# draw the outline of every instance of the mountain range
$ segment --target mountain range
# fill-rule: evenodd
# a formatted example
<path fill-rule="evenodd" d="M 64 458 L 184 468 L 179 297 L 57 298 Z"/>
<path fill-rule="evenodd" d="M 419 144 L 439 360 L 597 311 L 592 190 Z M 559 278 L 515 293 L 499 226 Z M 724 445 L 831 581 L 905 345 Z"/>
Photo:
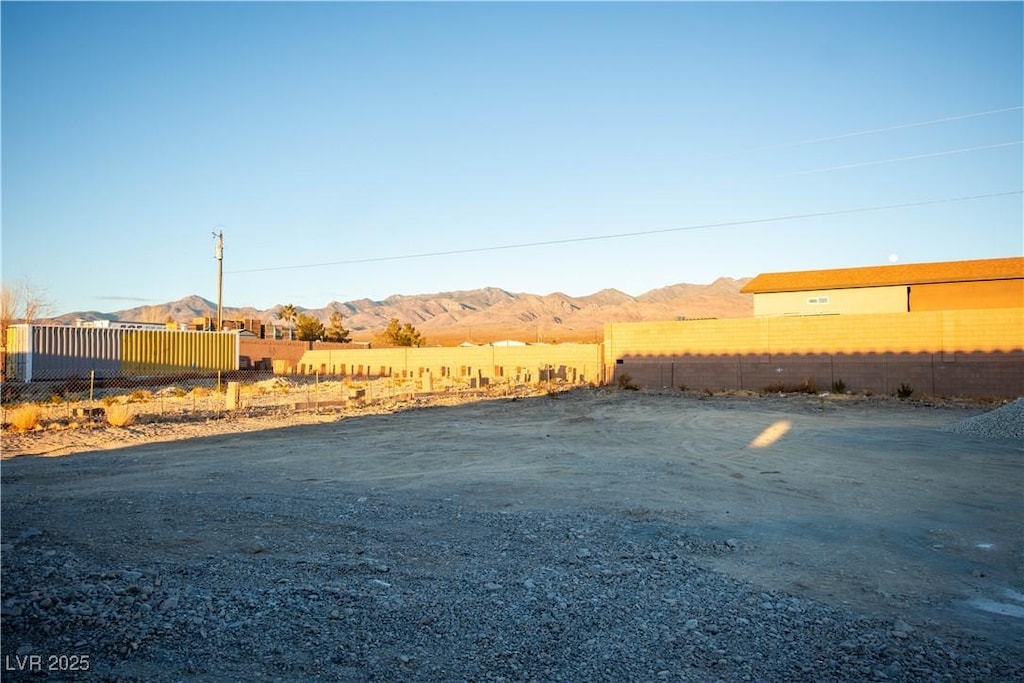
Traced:
<path fill-rule="evenodd" d="M 329 303 L 324 308 L 310 309 L 295 305 L 297 312 L 315 316 L 326 323 L 334 312 L 342 313 L 344 325 L 357 341 L 369 340 L 393 319 L 412 324 L 425 335 L 430 345 L 471 341 L 477 343 L 507 339 L 535 342 L 595 341 L 601 338 L 604 322 L 750 317 L 753 312 L 752 297 L 739 291 L 751 278 L 735 279 L 723 277 L 708 285 L 680 283 L 656 289 L 634 297 L 615 289 L 606 289 L 583 297 L 574 297 L 558 292 L 545 295 L 511 292 L 493 287 L 471 290 L 412 295 L 393 295 L 381 301 L 366 299 Z M 75 320 L 117 320 L 143 322 L 191 322 L 194 317 L 216 317 L 216 304 L 196 294 L 176 301 L 159 305 L 143 306 L 106 313 L 91 311 L 69 313 L 53 318 L 53 322 L 72 325 Z M 249 307 L 223 307 L 223 319 L 258 319 L 265 323 L 283 324 L 279 315 L 283 305 L 262 310 Z"/>

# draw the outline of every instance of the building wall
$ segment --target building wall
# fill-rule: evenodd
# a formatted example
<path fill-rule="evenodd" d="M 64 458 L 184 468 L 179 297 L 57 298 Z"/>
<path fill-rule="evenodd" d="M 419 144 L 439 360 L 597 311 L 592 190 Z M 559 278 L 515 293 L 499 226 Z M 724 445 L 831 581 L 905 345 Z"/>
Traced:
<path fill-rule="evenodd" d="M 754 316 L 761 316 L 888 313 L 896 313 L 908 311 L 906 286 L 896 286 L 842 289 L 829 289 L 792 292 L 754 294 Z"/>
<path fill-rule="evenodd" d="M 248 367 L 268 370 L 272 367 L 272 363 L 276 361 L 288 368 L 287 372 L 294 372 L 303 354 L 310 349 L 311 343 L 306 341 L 298 341 L 274 339 L 241 338 L 239 344 L 239 355 L 247 360 Z M 246 367 L 246 361 L 242 359 L 241 366 Z"/>
<path fill-rule="evenodd" d="M 50 378 L 59 379 L 88 376 L 93 372 L 99 377 L 116 376 L 120 371 L 121 346 L 124 330 L 100 328 L 50 327 L 21 324 L 9 326 L 7 332 L 7 360 L 4 379 L 27 381 Z"/>
<path fill-rule="evenodd" d="M 311 350 L 304 353 L 295 371 L 302 375 L 315 373 L 349 376 L 384 376 L 421 378 L 428 373 L 435 377 L 452 377 L 476 380 L 517 379 L 522 382 L 558 379 L 574 382 L 603 383 L 601 344 L 560 344 L 516 347 L 445 347 Z"/>
<path fill-rule="evenodd" d="M 231 333 L 210 333 L 183 331 L 124 329 L 121 344 L 121 373 L 129 375 L 153 375 L 189 372 L 228 371 L 238 369 L 238 335 Z"/>
<path fill-rule="evenodd" d="M 812 290 L 793 292 L 754 293 L 754 317 L 796 315 L 892 313 L 991 308 L 1024 308 L 1024 278 L 999 280 L 937 283 L 875 287 Z"/>
<path fill-rule="evenodd" d="M 58 380 L 93 376 L 101 378 L 135 375 L 154 375 L 203 371 L 230 371 L 238 368 L 237 334 L 229 333 L 209 333 L 182 331 L 88 328 L 21 324 L 8 327 L 6 379 L 25 381 Z"/>
<path fill-rule="evenodd" d="M 1010 399 L 1024 395 L 1024 351 L 986 353 L 846 354 L 672 355 L 623 358 L 614 368 L 614 379 L 627 374 L 631 383 L 648 388 L 773 391 L 832 391 L 836 381 L 841 381 L 848 392 L 893 395 L 903 384 L 911 387 L 917 396 L 960 396 Z"/>
<path fill-rule="evenodd" d="M 1002 308 L 1024 308 L 1024 280 L 994 280 L 988 281 L 961 283 L 939 283 L 915 285 L 911 286 L 910 303 L 910 311 L 929 311 L 959 309 Z"/>
<path fill-rule="evenodd" d="M 960 395 L 1017 397 L 1024 394 L 1024 308 L 989 309 L 860 315 L 789 317 L 650 323 L 613 323 L 605 326 L 605 373 L 611 382 L 626 372 L 641 386 L 687 386 L 693 388 L 758 390 L 779 383 L 792 387 L 812 378 L 819 388 L 827 391 L 836 379 L 843 379 L 849 390 L 891 393 L 904 381 L 921 392 Z"/>
<path fill-rule="evenodd" d="M 239 344 L 240 364 L 243 368 L 259 370 L 271 370 L 276 362 L 277 372 L 284 374 L 297 373 L 303 354 L 308 350 L 366 349 L 365 345 L 360 344 L 314 341 L 303 341 L 283 339 L 242 337 Z"/>

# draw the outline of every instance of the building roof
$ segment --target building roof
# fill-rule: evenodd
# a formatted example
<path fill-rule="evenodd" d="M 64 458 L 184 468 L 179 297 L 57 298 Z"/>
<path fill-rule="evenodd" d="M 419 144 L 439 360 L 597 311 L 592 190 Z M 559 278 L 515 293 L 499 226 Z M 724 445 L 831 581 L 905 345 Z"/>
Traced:
<path fill-rule="evenodd" d="M 825 270 L 769 273 L 760 274 L 745 285 L 740 291 L 751 294 L 908 285 L 922 284 L 1017 279 L 1024 279 L 1024 257 L 893 265 Z"/>

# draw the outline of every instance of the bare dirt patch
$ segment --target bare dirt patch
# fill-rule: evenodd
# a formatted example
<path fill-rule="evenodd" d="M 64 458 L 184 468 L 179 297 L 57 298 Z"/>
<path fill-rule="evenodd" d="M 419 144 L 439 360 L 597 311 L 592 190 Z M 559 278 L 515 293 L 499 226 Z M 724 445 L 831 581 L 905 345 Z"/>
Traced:
<path fill-rule="evenodd" d="M 277 677 L 332 680 L 566 679 L 767 680 L 1010 680 L 1024 674 L 1024 545 L 1024 464 L 1019 441 L 942 431 L 986 409 L 839 397 L 746 397 L 581 390 L 560 394 L 355 416 L 308 414 L 309 423 L 286 427 L 287 415 L 257 431 L 241 417 L 196 424 L 133 426 L 122 442 L 101 438 L 59 451 L 88 450 L 65 458 L 17 457 L 3 463 L 3 654 L 90 650 L 94 670 L 119 681 Z M 45 434 L 4 435 L 5 451 L 46 453 Z M 153 443 L 150 428 L 185 440 Z"/>

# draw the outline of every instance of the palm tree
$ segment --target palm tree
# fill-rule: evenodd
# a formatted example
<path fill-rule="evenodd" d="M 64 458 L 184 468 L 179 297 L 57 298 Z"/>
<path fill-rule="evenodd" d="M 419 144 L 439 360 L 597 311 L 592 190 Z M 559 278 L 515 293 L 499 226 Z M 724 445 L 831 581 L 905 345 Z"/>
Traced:
<path fill-rule="evenodd" d="M 295 339 L 294 323 L 298 316 L 297 308 L 292 304 L 286 304 L 279 310 L 279 318 L 285 322 L 291 329 L 288 335 L 289 339 Z"/>
<path fill-rule="evenodd" d="M 298 313 L 296 307 L 292 304 L 287 304 L 281 307 L 279 314 L 279 318 L 290 325 L 293 324 L 297 317 Z"/>

